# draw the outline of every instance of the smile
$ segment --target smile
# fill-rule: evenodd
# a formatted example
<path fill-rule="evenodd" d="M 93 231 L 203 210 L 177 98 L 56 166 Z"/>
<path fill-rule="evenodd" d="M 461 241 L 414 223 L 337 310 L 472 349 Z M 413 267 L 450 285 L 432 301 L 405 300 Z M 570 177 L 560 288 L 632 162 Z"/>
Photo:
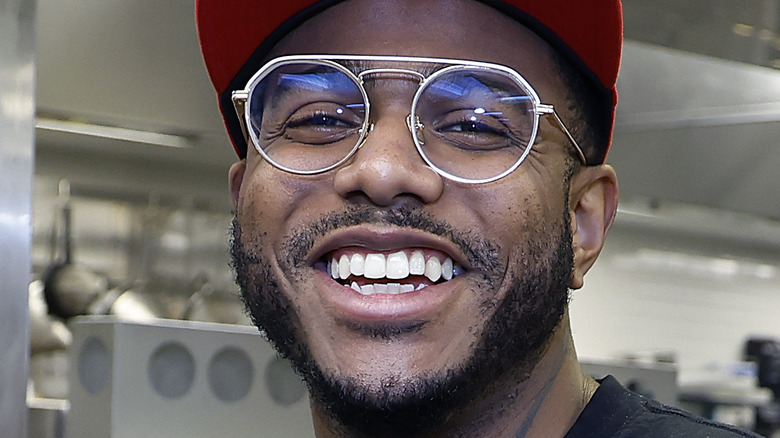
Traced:
<path fill-rule="evenodd" d="M 402 294 L 421 290 L 430 285 L 446 282 L 463 273 L 464 269 L 454 262 L 451 257 L 418 249 L 414 250 L 409 249 L 389 253 L 348 251 L 338 251 L 329 255 L 327 263 L 327 271 L 333 279 L 363 295 L 385 294 L 392 295 Z"/>

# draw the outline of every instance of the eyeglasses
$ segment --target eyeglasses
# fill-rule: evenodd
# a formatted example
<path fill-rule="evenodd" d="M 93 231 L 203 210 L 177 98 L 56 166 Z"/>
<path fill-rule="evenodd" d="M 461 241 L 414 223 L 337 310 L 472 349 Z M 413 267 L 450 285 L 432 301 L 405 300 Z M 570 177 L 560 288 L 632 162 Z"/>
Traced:
<path fill-rule="evenodd" d="M 505 66 L 481 62 L 413 57 L 300 55 L 276 58 L 264 65 L 249 81 L 244 90 L 235 91 L 231 96 L 248 144 L 252 143 L 263 158 L 275 167 L 294 174 L 311 175 L 326 172 L 341 166 L 357 152 L 373 129 L 368 90 L 372 90 L 372 82 L 380 79 L 416 82 L 417 86 L 406 121 L 417 150 L 424 161 L 441 176 L 457 182 L 474 184 L 491 182 L 506 176 L 520 166 L 530 152 L 536 138 L 540 116 L 552 114 L 554 121 L 567 136 L 583 163 L 585 159 L 582 151 L 551 105 L 541 103 L 537 93 L 519 73 Z"/>

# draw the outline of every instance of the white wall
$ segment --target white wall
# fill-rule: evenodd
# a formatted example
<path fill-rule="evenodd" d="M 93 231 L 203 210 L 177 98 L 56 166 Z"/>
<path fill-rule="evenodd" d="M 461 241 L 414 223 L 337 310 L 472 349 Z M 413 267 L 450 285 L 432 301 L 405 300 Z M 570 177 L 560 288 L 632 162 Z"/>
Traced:
<path fill-rule="evenodd" d="M 723 220 L 721 211 L 695 211 L 683 221 L 700 229 L 722 223 L 725 236 L 706 231 L 698 235 L 690 230 L 679 230 L 686 225 L 656 227 L 646 224 L 638 225 L 625 213 L 620 214 L 602 255 L 586 278 L 585 287 L 572 295 L 571 314 L 575 342 L 581 359 L 610 360 L 637 353 L 670 351 L 676 353 L 682 382 L 708 365 L 733 363 L 740 360 L 745 340 L 751 336 L 767 336 L 780 338 L 780 247 L 771 242 L 778 236 L 779 224 L 732 215 Z M 739 235 L 759 235 L 759 240 Z"/>

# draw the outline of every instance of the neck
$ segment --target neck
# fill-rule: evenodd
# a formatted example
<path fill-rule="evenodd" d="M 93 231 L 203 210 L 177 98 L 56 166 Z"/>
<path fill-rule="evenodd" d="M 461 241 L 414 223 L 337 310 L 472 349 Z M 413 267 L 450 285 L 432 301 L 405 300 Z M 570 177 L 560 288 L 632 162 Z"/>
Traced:
<path fill-rule="evenodd" d="M 497 377 L 491 385 L 484 390 L 479 398 L 452 413 L 441 427 L 431 433 L 418 438 L 457 437 L 526 438 L 540 438 L 563 437 L 575 421 L 597 387 L 597 383 L 582 373 L 575 352 L 569 324 L 568 314 L 566 314 L 548 343 L 540 359 L 529 374 L 526 370 L 513 370 Z M 317 438 L 369 438 L 367 435 L 348 430 L 328 415 L 323 407 L 313 404 L 312 413 Z M 389 436 L 376 438 L 394 438 Z"/>

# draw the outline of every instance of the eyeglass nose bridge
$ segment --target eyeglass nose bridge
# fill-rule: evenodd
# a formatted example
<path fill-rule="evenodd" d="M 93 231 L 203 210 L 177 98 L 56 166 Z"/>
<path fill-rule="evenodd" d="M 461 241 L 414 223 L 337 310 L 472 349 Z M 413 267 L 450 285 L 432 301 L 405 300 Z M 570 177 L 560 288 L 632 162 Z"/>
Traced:
<path fill-rule="evenodd" d="M 420 72 L 413 70 L 397 68 L 373 68 L 358 72 L 357 77 L 363 85 L 366 77 L 373 76 L 385 75 L 403 77 L 411 77 L 417 80 L 418 84 L 422 84 L 426 79 L 425 75 Z"/>
<path fill-rule="evenodd" d="M 360 72 L 356 75 L 361 86 L 365 85 L 366 78 L 377 76 L 395 76 L 399 78 L 412 78 L 421 86 L 427 79 L 425 74 L 414 70 L 398 68 L 372 68 Z M 414 115 L 414 118 L 411 113 L 406 116 L 406 124 L 412 136 L 421 146 L 424 145 L 423 125 L 420 121 L 418 116 Z M 367 129 L 363 135 L 358 146 L 353 154 L 363 147 L 369 134 L 375 129 L 375 123 L 370 123 Z"/>
<path fill-rule="evenodd" d="M 405 78 L 412 78 L 421 86 L 426 80 L 425 74 L 414 70 L 399 68 L 374 68 L 361 71 L 356 75 L 361 85 L 364 85 L 367 78 L 378 76 Z M 424 126 L 416 115 L 413 118 L 411 113 L 406 116 L 406 125 L 415 139 L 422 145 L 424 144 L 423 130 Z M 362 148 L 368 136 L 374 129 L 374 123 L 370 123 L 367 130 L 360 143 L 358 149 Z"/>
<path fill-rule="evenodd" d="M 398 68 L 375 68 L 362 71 L 356 75 L 363 86 L 367 77 L 375 76 L 397 76 L 400 78 L 414 78 L 420 87 L 426 80 L 425 74 L 414 70 Z M 406 118 L 406 124 L 412 134 L 416 133 L 421 144 L 424 144 L 423 134 L 422 133 L 423 125 L 416 115 L 413 120 L 411 112 Z M 372 122 L 367 133 L 371 132 L 374 126 Z"/>
<path fill-rule="evenodd" d="M 411 113 L 406 116 L 405 120 L 407 127 L 415 140 L 421 146 L 425 145 L 424 132 L 424 126 L 417 115 L 414 118 Z M 375 128 L 375 123 L 369 123 L 361 138 L 357 147 L 350 155 L 350 156 L 354 154 L 364 146 L 369 135 Z"/>
<path fill-rule="evenodd" d="M 421 146 L 425 144 L 424 133 L 424 126 L 417 115 L 412 115 L 411 113 L 406 116 L 406 123 L 408 128 L 413 136 Z"/>

